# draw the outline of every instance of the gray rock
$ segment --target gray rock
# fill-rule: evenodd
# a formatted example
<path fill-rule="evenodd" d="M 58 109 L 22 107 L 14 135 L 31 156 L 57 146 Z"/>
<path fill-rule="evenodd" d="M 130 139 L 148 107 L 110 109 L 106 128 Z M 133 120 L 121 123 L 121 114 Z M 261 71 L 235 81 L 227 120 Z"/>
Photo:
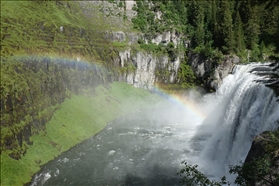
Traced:
<path fill-rule="evenodd" d="M 140 38 L 140 35 L 135 33 L 129 32 L 127 32 L 126 35 L 127 39 L 129 44 L 136 44 L 137 43 L 139 38 Z"/>
<path fill-rule="evenodd" d="M 132 0 L 125 0 L 126 6 L 126 13 L 127 19 L 131 21 L 131 19 L 137 15 L 137 12 L 133 10 L 132 10 L 135 5 L 136 5 L 136 1 Z"/>
<path fill-rule="evenodd" d="M 213 80 L 211 83 L 215 86 L 211 88 L 214 88 L 215 90 L 220 87 L 221 84 L 223 79 L 229 74 L 232 72 L 234 66 L 238 63 L 239 63 L 239 57 L 234 55 L 234 56 L 231 57 L 227 56 L 225 58 L 220 64 L 219 63 L 217 67 L 214 71 Z"/>
<path fill-rule="evenodd" d="M 166 45 L 171 41 L 171 35 L 170 31 L 166 31 L 168 32 L 164 32 L 162 38 L 162 43 Z"/>
<path fill-rule="evenodd" d="M 157 11 L 156 13 L 155 11 L 155 19 L 161 20 L 162 12 L 161 11 Z"/>
<path fill-rule="evenodd" d="M 162 34 L 159 34 L 155 37 L 157 38 L 152 39 L 152 43 L 154 43 L 158 45 L 159 44 L 162 42 L 163 36 Z"/>
<path fill-rule="evenodd" d="M 207 72 L 211 72 L 209 71 L 213 68 L 212 61 L 207 59 L 202 55 L 198 54 L 190 53 L 188 57 L 188 63 L 192 68 L 195 74 L 198 78 L 202 78 L 205 79 L 206 73 Z"/>
<path fill-rule="evenodd" d="M 113 42 L 124 42 L 126 40 L 126 36 L 124 32 L 123 31 L 111 32 L 106 31 L 105 34 L 105 38 Z"/>
<path fill-rule="evenodd" d="M 219 63 L 217 63 L 211 60 L 205 58 L 203 55 L 199 54 L 190 53 L 188 57 L 188 63 L 192 68 L 196 76 L 206 84 L 210 89 L 217 90 L 220 86 L 222 82 L 222 81 L 227 75 L 231 73 L 234 66 L 238 63 L 239 63 L 239 57 L 235 56 L 235 55 L 231 57 L 229 56 L 225 56 L 225 59 Z"/>
<path fill-rule="evenodd" d="M 156 69 L 160 69 L 164 71 L 168 70 L 168 76 L 164 78 L 166 82 L 174 83 L 177 77 L 177 72 L 179 68 L 180 62 L 180 58 L 176 58 L 173 62 L 169 60 L 168 56 L 164 55 L 160 56 L 155 56 L 146 52 L 138 51 L 132 54 L 130 48 L 119 52 L 119 58 L 114 59 L 114 64 L 118 64 L 121 68 L 125 68 L 130 65 L 130 70 L 126 70 L 126 72 L 118 77 L 118 80 L 127 82 L 128 84 L 132 84 L 136 87 L 145 88 L 152 88 L 155 82 L 159 80 L 158 76 L 156 74 Z M 135 70 L 131 70 L 132 65 Z"/>

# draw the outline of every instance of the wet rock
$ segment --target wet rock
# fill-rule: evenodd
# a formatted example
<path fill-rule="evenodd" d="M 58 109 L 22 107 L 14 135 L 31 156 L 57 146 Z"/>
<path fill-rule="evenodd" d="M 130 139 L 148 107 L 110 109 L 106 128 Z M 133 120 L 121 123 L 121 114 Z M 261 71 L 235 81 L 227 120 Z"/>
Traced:
<path fill-rule="evenodd" d="M 269 132 L 265 132 L 255 137 L 253 141 L 252 145 L 245 160 L 245 162 L 251 162 L 254 158 L 258 158 L 265 154 L 266 153 L 265 149 L 266 141 L 264 139 L 268 138 L 269 134 Z"/>
<path fill-rule="evenodd" d="M 252 145 L 247 155 L 244 163 L 248 163 L 257 158 L 263 157 L 263 156 L 267 154 L 271 155 L 271 161 L 273 162 L 269 168 L 269 174 L 263 177 L 261 177 L 262 180 L 266 180 L 270 183 L 273 183 L 270 185 L 278 185 L 279 183 L 279 178 L 278 180 L 279 172 L 279 147 L 271 149 L 267 149 L 267 146 L 270 142 L 270 140 L 275 140 L 270 138 L 270 136 L 274 132 L 267 131 L 260 134 L 254 138 Z M 261 186 L 264 184 L 250 177 L 246 179 L 249 185 L 252 186 Z"/>

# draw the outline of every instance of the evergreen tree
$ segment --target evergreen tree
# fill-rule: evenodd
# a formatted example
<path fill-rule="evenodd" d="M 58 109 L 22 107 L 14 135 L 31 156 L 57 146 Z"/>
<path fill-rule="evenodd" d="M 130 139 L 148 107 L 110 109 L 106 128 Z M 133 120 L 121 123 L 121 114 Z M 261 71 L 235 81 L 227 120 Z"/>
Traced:
<path fill-rule="evenodd" d="M 260 28 L 258 21 L 257 10 L 257 6 L 252 6 L 252 5 L 251 1 L 247 1 L 247 5 L 246 3 L 247 9 L 247 22 L 245 26 L 246 30 L 245 28 L 246 47 L 247 45 L 248 49 L 255 49 L 258 45 L 259 40 Z"/>
<path fill-rule="evenodd" d="M 210 54 L 206 57 L 216 54 L 217 49 L 221 49 L 223 54 L 228 54 L 235 52 L 243 56 L 246 49 L 251 50 L 252 59 L 256 60 L 259 59 L 262 48 L 260 48 L 260 42 L 264 46 L 266 55 L 271 56 L 277 56 L 274 52 L 279 52 L 279 1 L 267 0 L 268 1 L 250 0 L 237 1 L 227 0 L 213 0 L 209 1 L 191 0 L 181 0 L 171 1 L 167 0 L 157 1 L 145 1 L 139 0 L 137 3 L 137 16 L 132 19 L 135 28 L 139 29 L 144 33 L 146 38 L 151 39 L 155 37 L 157 33 L 161 33 L 174 30 L 179 33 L 191 39 L 191 48 L 197 52 Z M 161 11 L 163 15 L 160 20 L 155 19 L 155 12 Z"/>
<path fill-rule="evenodd" d="M 219 39 L 218 35 L 219 36 L 220 36 L 218 32 L 218 23 L 216 15 L 217 13 L 217 7 L 216 2 L 217 1 L 213 0 L 211 2 L 211 28 L 210 28 L 212 32 L 213 36 L 214 43 L 215 47 L 218 43 Z"/>
<path fill-rule="evenodd" d="M 234 29 L 235 33 L 234 31 L 235 41 L 235 47 L 234 47 L 236 52 L 240 52 L 245 49 L 244 36 L 243 26 L 242 23 L 241 18 L 239 12 L 238 13 L 237 11 L 234 25 Z"/>
<path fill-rule="evenodd" d="M 195 1 L 195 0 L 191 2 L 190 10 L 191 14 L 190 16 L 190 20 L 192 20 L 192 25 L 193 25 L 195 29 L 194 28 L 194 33 L 192 39 L 192 46 L 195 47 L 199 46 L 204 44 L 204 37 L 205 33 L 204 28 L 204 11 L 202 6 L 200 6 L 199 1 Z"/>
<path fill-rule="evenodd" d="M 233 33 L 232 20 L 231 12 L 230 8 L 230 4 L 228 0 L 223 0 L 225 1 L 221 1 L 221 5 L 220 22 L 220 27 L 219 27 L 223 42 L 222 51 L 225 53 L 230 53 L 233 51 L 234 41 Z"/>
<path fill-rule="evenodd" d="M 274 43 L 274 41 L 278 41 L 278 36 L 276 39 L 276 33 L 278 29 L 279 15 L 279 7 L 278 3 L 268 1 L 263 4 L 259 4 L 261 5 L 260 8 L 261 13 L 260 20 L 260 30 L 261 28 L 260 40 L 263 41 L 264 39 L 265 44 L 269 45 Z"/>

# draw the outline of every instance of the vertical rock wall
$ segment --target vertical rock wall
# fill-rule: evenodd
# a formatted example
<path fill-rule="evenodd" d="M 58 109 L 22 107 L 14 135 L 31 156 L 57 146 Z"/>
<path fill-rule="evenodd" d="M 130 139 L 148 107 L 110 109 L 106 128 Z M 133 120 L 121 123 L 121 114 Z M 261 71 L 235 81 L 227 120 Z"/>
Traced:
<path fill-rule="evenodd" d="M 132 84 L 136 87 L 147 88 L 151 88 L 155 82 L 174 83 L 177 76 L 178 70 L 180 63 L 180 58 L 177 58 L 173 61 L 170 60 L 167 55 L 153 55 L 149 53 L 141 51 L 136 51 L 129 48 L 119 52 L 118 55 L 114 57 L 114 64 L 119 64 L 122 69 L 125 72 L 118 76 L 118 80 L 127 82 L 128 84 Z"/>

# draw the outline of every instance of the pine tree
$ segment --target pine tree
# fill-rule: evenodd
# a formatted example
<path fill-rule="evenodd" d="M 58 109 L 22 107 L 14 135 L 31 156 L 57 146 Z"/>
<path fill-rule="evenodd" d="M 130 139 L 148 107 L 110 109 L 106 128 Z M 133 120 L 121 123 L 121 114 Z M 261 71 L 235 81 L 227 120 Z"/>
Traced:
<path fill-rule="evenodd" d="M 211 2 L 211 28 L 213 36 L 214 43 L 216 44 L 218 40 L 218 24 L 216 16 L 217 12 L 217 9 L 216 2 L 217 1 L 213 0 Z"/>
<path fill-rule="evenodd" d="M 233 51 L 234 41 L 233 33 L 232 18 L 230 7 L 230 4 L 228 0 L 225 0 L 221 2 L 221 6 L 220 23 L 220 27 L 219 27 L 223 42 L 222 51 L 225 53 L 230 53 Z"/>
<path fill-rule="evenodd" d="M 192 46 L 195 47 L 200 46 L 204 44 L 204 37 L 205 33 L 204 28 L 204 14 L 203 9 L 201 5 L 198 1 L 192 1 L 191 4 L 190 11 L 188 12 L 191 12 L 192 23 L 195 29 L 194 28 L 194 33 L 192 39 Z"/>
<path fill-rule="evenodd" d="M 259 22 L 257 14 L 257 6 L 253 5 L 251 1 L 252 0 L 250 0 L 246 2 L 245 6 L 246 12 L 247 10 L 245 17 L 247 19 L 247 23 L 245 25 L 245 31 L 246 45 L 248 49 L 254 49 L 258 46 L 260 30 Z"/>
<path fill-rule="evenodd" d="M 236 52 L 240 52 L 244 50 L 245 48 L 244 38 L 244 34 L 243 27 L 240 15 L 238 11 L 237 10 L 234 26 L 234 30 L 235 42 L 235 46 L 234 48 Z"/>

